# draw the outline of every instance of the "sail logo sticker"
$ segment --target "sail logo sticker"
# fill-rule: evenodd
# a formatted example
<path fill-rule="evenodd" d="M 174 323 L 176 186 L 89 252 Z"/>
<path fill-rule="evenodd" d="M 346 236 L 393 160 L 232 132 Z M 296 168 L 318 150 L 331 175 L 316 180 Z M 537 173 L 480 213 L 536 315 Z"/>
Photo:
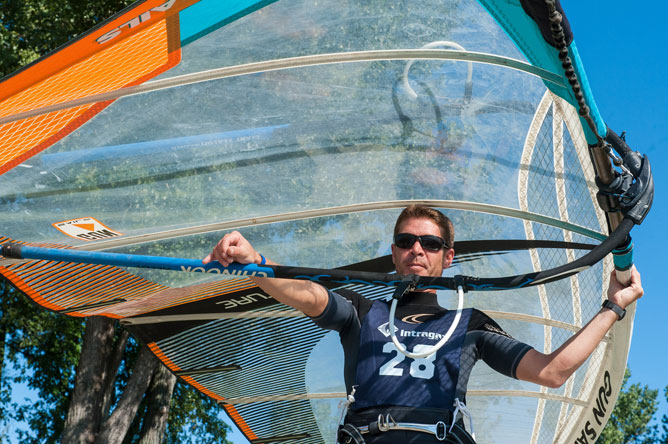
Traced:
<path fill-rule="evenodd" d="M 257 277 L 268 277 L 267 273 L 262 271 L 234 270 L 223 269 L 215 268 L 197 267 L 185 266 L 180 266 L 180 270 L 186 272 L 218 274 L 225 276 L 246 277 L 246 276 Z"/>
<path fill-rule="evenodd" d="M 612 408 L 610 404 L 610 398 L 613 392 L 612 381 L 610 373 L 606 370 L 604 374 L 603 383 L 598 389 L 598 393 L 594 395 L 596 403 L 591 406 L 591 414 L 596 422 L 595 426 L 591 419 L 586 422 L 578 437 L 576 434 L 576 439 L 573 444 L 592 444 L 596 442 L 599 435 L 605 425 L 603 421 L 608 410 Z"/>
<path fill-rule="evenodd" d="M 99 240 L 113 237 L 122 236 L 123 234 L 110 229 L 94 218 L 89 217 L 80 218 L 51 224 L 57 229 L 66 235 L 78 239 L 88 241 Z"/>
<path fill-rule="evenodd" d="M 113 39 L 121 34 L 124 28 L 131 29 L 135 28 L 144 23 L 148 22 L 152 17 L 151 12 L 165 12 L 173 6 L 176 0 L 169 0 L 164 3 L 150 9 L 111 30 L 96 39 L 97 44 L 103 44 Z"/>
<path fill-rule="evenodd" d="M 260 293 L 254 293 L 242 296 L 239 298 L 234 299 L 234 298 L 217 302 L 216 303 L 217 305 L 222 304 L 225 309 L 231 309 L 240 306 L 250 304 L 256 304 L 262 302 L 262 300 L 272 300 L 273 298 L 267 295 Z"/>

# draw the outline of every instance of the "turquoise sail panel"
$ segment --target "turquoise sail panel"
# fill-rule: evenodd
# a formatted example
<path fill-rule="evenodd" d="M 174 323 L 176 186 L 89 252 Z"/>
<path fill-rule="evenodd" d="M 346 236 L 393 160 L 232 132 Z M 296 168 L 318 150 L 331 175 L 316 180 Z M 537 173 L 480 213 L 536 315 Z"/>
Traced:
<path fill-rule="evenodd" d="M 226 1 L 222 2 L 218 0 L 201 0 L 180 13 L 180 21 L 181 43 L 184 46 L 219 28 L 240 18 L 278 0 L 261 0 L 263 1 L 250 0 Z"/>
<path fill-rule="evenodd" d="M 572 42 L 569 46 L 569 53 L 577 76 L 580 82 L 581 88 L 590 111 L 590 115 L 596 124 L 597 132 L 601 137 L 605 137 L 607 133 L 607 127 L 601 115 L 594 99 L 592 91 L 585 72 L 584 67 L 579 55 L 575 42 Z M 583 128 L 589 144 L 596 144 L 597 142 L 596 138 L 589 126 L 583 121 Z"/>
<path fill-rule="evenodd" d="M 564 74 L 564 70 L 558 56 L 558 50 L 546 42 L 536 22 L 527 14 L 518 0 L 501 2 L 490 0 L 479 0 L 479 1 L 513 41 L 532 65 L 542 68 L 559 75 L 564 79 L 564 85 L 569 85 L 568 80 Z M 593 97 L 584 69 L 574 42 L 569 45 L 569 54 L 578 78 L 592 117 L 596 123 L 598 134 L 605 138 L 607 130 Z M 557 85 L 550 82 L 544 82 L 548 89 L 578 108 L 578 104 L 571 88 Z M 586 122 L 582 120 L 583 126 L 588 143 L 593 144 L 597 143 L 597 138 Z"/>

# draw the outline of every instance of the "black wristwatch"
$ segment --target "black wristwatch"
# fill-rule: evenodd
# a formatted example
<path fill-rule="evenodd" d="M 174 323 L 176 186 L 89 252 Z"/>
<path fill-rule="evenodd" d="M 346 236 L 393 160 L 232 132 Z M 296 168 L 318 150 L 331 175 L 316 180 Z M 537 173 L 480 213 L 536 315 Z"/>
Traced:
<path fill-rule="evenodd" d="M 611 310 L 617 314 L 618 315 L 618 319 L 619 321 L 623 319 L 624 318 L 626 314 L 626 310 L 621 308 L 620 306 L 606 299 L 603 303 L 602 306 L 603 308 L 607 308 Z"/>

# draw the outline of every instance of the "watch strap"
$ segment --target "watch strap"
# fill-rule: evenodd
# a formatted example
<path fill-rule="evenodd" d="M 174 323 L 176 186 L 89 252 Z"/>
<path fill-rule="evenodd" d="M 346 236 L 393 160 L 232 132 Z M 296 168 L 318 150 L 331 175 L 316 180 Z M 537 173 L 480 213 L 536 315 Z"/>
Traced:
<path fill-rule="evenodd" d="M 607 308 L 611 310 L 617 314 L 618 316 L 618 320 L 622 320 L 625 316 L 626 314 L 626 310 L 621 308 L 620 306 L 616 304 L 611 301 L 606 299 L 603 303 L 602 306 L 603 308 Z"/>

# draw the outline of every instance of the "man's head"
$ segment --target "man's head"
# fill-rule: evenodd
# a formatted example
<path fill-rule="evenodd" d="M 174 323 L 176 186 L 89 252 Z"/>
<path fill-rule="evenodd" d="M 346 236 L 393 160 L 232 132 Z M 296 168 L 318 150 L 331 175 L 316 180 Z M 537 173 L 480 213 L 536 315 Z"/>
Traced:
<path fill-rule="evenodd" d="M 454 228 L 452 222 L 440 212 L 428 207 L 413 205 L 403 210 L 396 222 L 394 232 L 395 241 L 392 246 L 392 258 L 398 273 L 402 275 L 413 274 L 425 276 L 440 276 L 445 268 L 449 267 L 454 257 L 453 245 L 454 241 Z"/>

